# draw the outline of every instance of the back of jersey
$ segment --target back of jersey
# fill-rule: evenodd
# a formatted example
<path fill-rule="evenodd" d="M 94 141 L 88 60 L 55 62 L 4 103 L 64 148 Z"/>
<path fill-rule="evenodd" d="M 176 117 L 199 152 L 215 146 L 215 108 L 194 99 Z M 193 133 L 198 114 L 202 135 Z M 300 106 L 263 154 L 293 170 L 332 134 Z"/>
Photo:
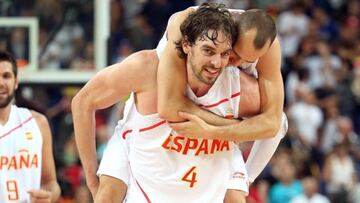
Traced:
<path fill-rule="evenodd" d="M 26 192 L 32 189 L 40 189 L 41 177 L 42 155 L 42 147 L 43 139 L 39 128 L 34 118 L 28 109 L 12 106 L 8 121 L 4 126 L 0 126 L 0 202 L 29 202 L 29 194 Z"/>

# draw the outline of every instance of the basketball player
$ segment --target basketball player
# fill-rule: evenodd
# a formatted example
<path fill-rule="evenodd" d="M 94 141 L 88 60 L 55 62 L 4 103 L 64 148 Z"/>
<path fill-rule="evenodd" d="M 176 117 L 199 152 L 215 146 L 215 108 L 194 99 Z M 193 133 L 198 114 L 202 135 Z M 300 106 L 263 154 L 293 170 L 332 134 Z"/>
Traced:
<path fill-rule="evenodd" d="M 180 121 L 188 120 L 187 122 L 171 124 L 172 128 L 184 136 L 189 136 L 197 138 L 211 138 L 224 139 L 234 141 L 241 141 L 258 140 L 254 144 L 246 164 L 250 181 L 254 181 L 269 161 L 276 149 L 280 141 L 284 135 L 279 128 L 282 118 L 283 105 L 284 95 L 282 78 L 280 70 L 281 62 L 281 51 L 278 39 L 276 37 L 276 27 L 271 17 L 262 11 L 255 9 L 246 11 L 229 9 L 233 16 L 238 27 L 239 34 L 231 55 L 229 65 L 236 66 L 253 75 L 258 79 L 261 98 L 261 111 L 259 115 L 249 117 L 245 120 L 231 127 L 227 127 L 219 126 L 219 121 L 213 118 L 212 114 L 200 108 L 183 95 L 186 84 L 186 75 L 185 60 L 180 57 L 176 50 L 177 44 L 172 43 L 181 39 L 183 33 L 180 32 L 180 25 L 190 13 L 194 12 L 197 7 L 191 7 L 183 11 L 177 13 L 172 16 L 169 21 L 166 33 L 160 42 L 157 49 L 163 50 L 160 59 L 158 71 L 158 111 L 161 117 L 166 120 L 179 122 Z M 205 129 L 208 133 L 203 133 Z"/>
<path fill-rule="evenodd" d="M 30 202 L 34 203 L 39 202 L 54 202 L 60 197 L 60 188 L 56 179 L 54 160 L 52 154 L 52 141 L 51 134 L 47 119 L 40 113 L 16 106 L 11 104 L 15 91 L 18 87 L 17 68 L 15 59 L 8 52 L 0 51 L 0 120 L 1 124 L 0 145 L 0 202 Z"/>
<path fill-rule="evenodd" d="M 95 78 L 88 82 L 73 100 L 72 105 L 77 143 L 87 177 L 88 185 L 94 197 L 97 189 L 97 179 L 93 177 L 97 168 L 94 137 L 87 137 L 93 135 L 94 125 L 93 117 L 96 109 L 104 108 L 118 101 L 130 92 L 134 92 L 126 106 L 124 119 L 120 124 L 119 129 L 110 141 L 98 173 L 105 175 L 100 177 L 100 190 L 96 197 L 98 202 L 111 198 L 115 201 L 121 196 L 122 182 L 116 179 L 119 175 L 113 173 L 116 168 L 118 173 L 127 170 L 121 164 L 129 162 L 131 174 L 127 202 L 223 202 L 226 189 L 241 189 L 237 186 L 233 187 L 230 179 L 238 180 L 246 183 L 244 172 L 233 168 L 234 152 L 236 148 L 233 143 L 225 140 L 187 139 L 171 131 L 166 122 L 160 119 L 156 113 L 157 97 L 156 77 L 158 58 L 155 51 L 142 51 L 131 56 L 121 63 L 112 66 L 100 72 Z M 182 44 L 189 57 L 189 95 L 206 108 L 224 117 L 236 117 L 254 113 L 244 112 L 252 108 L 239 108 L 240 101 L 251 101 L 250 105 L 256 104 L 257 99 L 240 99 L 240 90 L 239 69 L 231 68 L 220 74 L 228 61 L 234 35 L 230 35 L 233 28 L 228 12 L 216 7 L 199 9 L 188 21 L 200 20 L 202 27 L 199 32 L 193 31 L 187 34 L 196 40 L 196 46 L 191 42 Z M 219 72 L 212 75 L 212 82 L 203 83 L 202 79 L 210 75 L 198 75 L 203 67 L 211 66 Z M 109 195 L 103 195 L 101 187 L 110 185 L 110 190 Z M 128 148 L 123 149 L 121 144 L 125 138 Z M 218 20 L 219 16 L 228 20 Z M 256 95 L 256 91 L 252 91 L 251 95 Z M 121 154 L 127 154 L 123 160 Z M 259 88 L 253 85 L 252 90 Z M 232 119 L 231 123 L 239 121 Z M 244 202 L 244 196 L 239 195 Z M 99 195 L 105 199 L 98 199 Z M 246 92 L 244 87 L 241 92 Z M 107 164 L 103 164 L 105 159 Z"/>

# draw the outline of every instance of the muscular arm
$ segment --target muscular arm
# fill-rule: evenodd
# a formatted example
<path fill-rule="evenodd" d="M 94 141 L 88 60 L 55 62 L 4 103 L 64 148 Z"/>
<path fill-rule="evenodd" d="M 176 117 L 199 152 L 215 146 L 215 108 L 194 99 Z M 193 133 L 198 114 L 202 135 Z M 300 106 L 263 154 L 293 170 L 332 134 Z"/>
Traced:
<path fill-rule="evenodd" d="M 257 68 L 259 76 L 258 83 L 259 81 L 260 97 L 260 114 L 245 120 L 235 125 L 219 127 L 216 130 L 214 134 L 216 138 L 221 136 L 224 139 L 236 141 L 248 141 L 267 138 L 274 137 L 279 129 L 281 122 L 281 117 L 283 109 L 283 104 L 284 96 L 282 76 L 280 71 L 281 61 L 281 53 L 279 41 L 276 38 L 275 40 L 267 53 L 259 59 Z"/>
<path fill-rule="evenodd" d="M 75 137 L 80 158 L 82 163 L 86 178 L 87 184 L 94 198 L 95 197 L 98 185 L 98 179 L 96 176 L 96 171 L 98 167 L 96 152 L 95 135 L 95 114 L 96 110 L 105 108 L 110 106 L 121 100 L 131 92 L 140 92 L 147 85 L 146 81 L 151 77 L 156 77 L 156 71 L 153 71 L 155 76 L 150 75 L 149 70 L 145 67 L 152 64 L 149 58 L 157 59 L 156 58 L 155 54 L 149 54 L 149 51 L 141 51 L 130 56 L 121 63 L 110 66 L 101 71 L 82 88 L 72 101 L 72 110 L 74 125 Z M 156 62 L 155 67 L 157 66 L 157 60 Z"/>
<path fill-rule="evenodd" d="M 60 188 L 57 182 L 55 167 L 52 148 L 52 136 L 48 122 L 45 116 L 39 113 L 32 111 L 32 113 L 40 129 L 43 139 L 42 159 L 41 180 L 41 190 L 35 190 L 31 191 L 32 199 L 36 198 L 40 200 L 48 199 L 52 202 L 56 202 L 60 195 Z M 49 191 L 52 194 L 48 194 Z"/>
<path fill-rule="evenodd" d="M 168 41 L 164 50 L 160 57 L 160 60 L 158 68 L 158 111 L 161 118 L 173 122 L 185 121 L 183 118 L 179 117 L 178 112 L 181 111 L 188 112 L 196 115 L 208 123 L 214 125 L 223 125 L 235 123 L 235 120 L 225 119 L 203 109 L 199 107 L 190 100 L 184 95 L 186 84 L 186 74 L 185 61 L 177 56 L 174 42 L 181 38 L 180 25 L 184 20 L 193 10 L 191 7 L 178 13 L 170 19 L 167 29 L 167 35 Z"/>

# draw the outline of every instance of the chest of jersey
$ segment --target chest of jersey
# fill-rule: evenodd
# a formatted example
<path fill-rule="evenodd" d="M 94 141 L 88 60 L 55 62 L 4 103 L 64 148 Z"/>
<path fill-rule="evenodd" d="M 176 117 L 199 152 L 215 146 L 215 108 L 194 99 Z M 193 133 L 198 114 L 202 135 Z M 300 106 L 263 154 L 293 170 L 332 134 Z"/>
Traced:
<path fill-rule="evenodd" d="M 15 202 L 22 202 L 27 200 L 28 196 L 27 191 L 30 189 L 36 189 L 40 187 L 41 167 L 42 136 L 36 122 L 31 113 L 27 110 L 13 106 L 10 115 L 9 120 L 4 126 L 0 126 L 0 198 L 1 202 L 6 202 L 10 201 Z"/>
<path fill-rule="evenodd" d="M 134 104 L 128 111 L 128 115 L 124 132 L 121 134 L 126 138 L 129 145 L 129 158 L 131 171 L 135 179 L 148 194 L 149 198 L 154 202 L 222 202 L 223 198 L 222 194 L 225 194 L 227 181 L 230 174 L 230 166 L 233 155 L 234 143 L 224 140 L 218 140 L 187 138 L 178 134 L 169 127 L 166 122 L 160 119 L 157 114 L 147 115 L 145 116 L 138 113 Z M 238 116 L 240 97 L 240 86 L 237 69 L 231 69 L 221 75 L 205 96 L 197 97 L 189 88 L 187 91 L 188 97 L 202 107 L 220 116 L 232 118 Z M 199 194 L 204 193 L 213 195 L 204 196 Z M 161 191 L 161 196 L 157 194 Z M 172 197 L 182 197 L 175 199 Z"/>

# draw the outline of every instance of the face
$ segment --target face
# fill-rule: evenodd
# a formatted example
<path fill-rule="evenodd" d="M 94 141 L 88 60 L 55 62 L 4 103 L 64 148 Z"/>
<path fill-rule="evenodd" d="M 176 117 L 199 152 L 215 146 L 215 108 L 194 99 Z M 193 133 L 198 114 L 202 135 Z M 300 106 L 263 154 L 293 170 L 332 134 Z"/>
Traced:
<path fill-rule="evenodd" d="M 254 41 L 256 34 L 256 30 L 252 29 L 252 30 L 247 31 L 239 36 L 235 45 L 234 46 L 230 56 L 229 62 L 228 66 L 235 66 L 239 67 L 241 66 L 246 67 L 250 64 L 256 62 L 256 60 L 262 56 L 269 50 L 270 44 L 270 40 L 260 49 L 256 49 L 252 42 Z"/>
<path fill-rule="evenodd" d="M 228 63 L 231 50 L 231 43 L 230 39 L 225 36 L 223 32 L 219 32 L 215 43 L 211 40 L 206 37 L 203 39 L 198 38 L 194 45 L 191 46 L 185 42 L 183 46 L 184 51 L 187 55 L 187 63 L 189 82 L 193 79 L 197 81 L 207 85 L 211 85 L 215 82 L 217 78 L 221 73 L 223 69 Z M 209 33 L 209 37 L 213 34 Z M 214 32 L 213 30 L 208 32 Z"/>
<path fill-rule="evenodd" d="M 12 65 L 10 62 L 6 61 L 0 61 L 0 108 L 3 108 L 9 105 L 12 100 L 14 96 L 14 93 L 18 86 L 18 82 L 13 72 Z"/>

